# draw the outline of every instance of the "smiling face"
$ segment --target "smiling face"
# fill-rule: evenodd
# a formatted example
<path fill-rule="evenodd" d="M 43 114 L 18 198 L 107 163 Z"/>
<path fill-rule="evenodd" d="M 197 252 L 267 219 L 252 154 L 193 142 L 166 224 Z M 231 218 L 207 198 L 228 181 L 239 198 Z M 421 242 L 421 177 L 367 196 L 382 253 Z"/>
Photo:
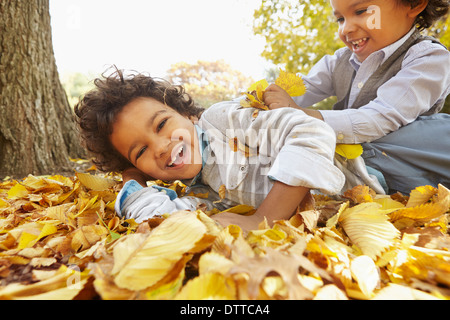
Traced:
<path fill-rule="evenodd" d="M 360 62 L 363 62 L 370 54 L 383 48 L 395 42 L 401 38 L 412 28 L 415 18 L 421 11 L 421 7 L 412 8 L 396 0 L 331 0 L 331 4 L 336 18 L 339 25 L 339 37 L 345 43 L 348 48 L 354 52 Z"/>
<path fill-rule="evenodd" d="M 126 105 L 118 115 L 115 120 L 110 140 L 113 146 L 138 169 L 154 178 L 167 181 L 181 179 L 191 179 L 199 173 L 202 167 L 201 157 L 196 130 L 192 121 L 171 108 L 152 98 L 142 98 L 135 99 Z"/>

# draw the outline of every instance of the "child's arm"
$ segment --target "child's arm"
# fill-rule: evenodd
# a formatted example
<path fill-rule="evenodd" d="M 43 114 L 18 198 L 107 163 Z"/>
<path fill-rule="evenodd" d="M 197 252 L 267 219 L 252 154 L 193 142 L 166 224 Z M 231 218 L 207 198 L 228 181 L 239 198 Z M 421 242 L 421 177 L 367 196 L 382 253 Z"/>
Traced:
<path fill-rule="evenodd" d="M 287 92 L 276 84 L 271 84 L 266 90 L 264 94 L 264 103 L 271 109 L 275 109 L 285 107 L 289 107 L 296 108 L 301 110 L 310 116 L 314 117 L 318 119 L 323 120 L 323 118 L 320 112 L 316 110 L 306 108 L 298 106 Z"/>
<path fill-rule="evenodd" d="M 202 124 L 207 129 L 215 129 L 209 131 L 214 137 L 213 141 L 226 141 L 231 136 L 236 135 L 235 140 L 244 141 L 250 150 L 258 150 L 255 154 L 239 152 L 232 154 L 232 161 L 226 161 L 220 164 L 226 167 L 223 177 L 205 174 L 202 178 L 204 183 L 218 186 L 224 183 L 227 190 L 236 190 L 230 196 L 231 200 L 241 203 L 254 204 L 259 210 L 251 216 L 239 216 L 235 214 L 220 213 L 214 217 L 222 225 L 237 224 L 247 229 L 254 229 L 266 217 L 271 224 L 273 220 L 288 219 L 303 199 L 308 189 L 316 189 L 328 194 L 335 194 L 340 193 L 346 179 L 340 170 L 333 164 L 336 142 L 336 136 L 332 129 L 326 123 L 293 108 L 278 109 L 260 112 L 254 117 L 254 110 L 250 108 L 241 108 L 235 101 L 214 106 L 204 116 Z M 250 160 L 257 166 L 238 177 L 242 179 L 234 183 L 229 183 L 227 179 L 222 178 L 236 170 L 243 171 L 239 164 L 245 163 L 250 166 Z M 258 185 L 258 195 L 266 195 L 263 201 L 260 196 L 256 200 L 251 190 Z M 229 135 L 225 137 L 220 136 L 226 129 Z M 223 146 L 219 144 L 217 147 L 218 151 Z M 232 129 L 237 131 L 228 131 Z"/>
<path fill-rule="evenodd" d="M 298 186 L 290 186 L 277 181 L 274 184 L 271 190 L 261 205 L 253 215 L 249 216 L 241 216 L 234 213 L 223 213 L 215 215 L 212 218 L 224 226 L 231 224 L 239 225 L 244 231 L 257 230 L 260 223 L 266 218 L 269 225 L 272 225 L 274 221 L 278 220 L 289 219 L 294 214 L 296 209 L 306 195 L 309 191 L 309 188 Z"/>

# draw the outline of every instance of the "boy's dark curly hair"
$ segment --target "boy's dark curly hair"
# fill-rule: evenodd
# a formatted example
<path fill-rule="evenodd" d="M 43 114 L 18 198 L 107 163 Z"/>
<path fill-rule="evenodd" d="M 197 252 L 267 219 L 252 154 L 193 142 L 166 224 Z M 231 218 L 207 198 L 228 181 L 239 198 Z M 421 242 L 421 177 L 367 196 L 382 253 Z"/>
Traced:
<path fill-rule="evenodd" d="M 114 148 L 110 141 L 110 137 L 116 117 L 122 111 L 123 107 L 135 99 L 141 97 L 149 97 L 167 105 L 184 116 L 200 116 L 203 109 L 197 107 L 191 97 L 187 94 L 182 86 L 173 85 L 163 79 L 155 78 L 139 73 L 132 73 L 125 76 L 123 71 L 116 68 L 114 73 L 106 77 L 104 72 L 101 77 L 94 80 L 95 88 L 85 94 L 75 106 L 74 109 L 83 145 L 93 156 L 93 162 L 99 170 L 106 172 L 120 172 L 133 165 Z"/>
<path fill-rule="evenodd" d="M 428 4 L 424 10 L 417 16 L 415 23 L 419 30 L 423 30 L 432 26 L 434 22 L 445 16 L 448 13 L 450 0 L 429 0 Z M 405 5 L 409 5 L 413 8 L 420 4 L 422 0 L 398 0 Z"/>

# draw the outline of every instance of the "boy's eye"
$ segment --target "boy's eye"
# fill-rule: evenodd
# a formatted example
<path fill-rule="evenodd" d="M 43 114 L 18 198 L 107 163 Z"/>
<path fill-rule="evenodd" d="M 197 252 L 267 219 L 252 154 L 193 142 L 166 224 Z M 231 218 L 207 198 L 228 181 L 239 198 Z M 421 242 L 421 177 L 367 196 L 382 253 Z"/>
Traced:
<path fill-rule="evenodd" d="M 142 147 L 144 148 L 141 148 L 138 152 L 136 156 L 136 162 L 142 155 L 142 154 L 146 151 L 147 147 Z"/>
<path fill-rule="evenodd" d="M 366 13 L 368 9 L 367 8 L 365 9 L 358 10 L 354 13 L 356 13 L 356 15 L 361 15 L 365 13 L 365 11 Z"/>
<path fill-rule="evenodd" d="M 341 23 L 345 20 L 344 19 L 343 17 L 339 17 L 335 20 L 339 23 Z"/>
<path fill-rule="evenodd" d="M 161 129 L 162 130 L 168 119 L 166 119 L 162 120 L 158 125 L 157 127 L 157 131 L 158 133 Z"/>

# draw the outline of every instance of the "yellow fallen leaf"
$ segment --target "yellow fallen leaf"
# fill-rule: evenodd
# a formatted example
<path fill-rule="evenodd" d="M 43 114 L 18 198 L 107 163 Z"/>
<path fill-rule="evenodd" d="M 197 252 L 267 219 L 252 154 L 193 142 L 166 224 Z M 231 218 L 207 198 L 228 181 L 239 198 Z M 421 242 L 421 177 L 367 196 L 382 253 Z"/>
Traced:
<path fill-rule="evenodd" d="M 29 193 L 28 189 L 26 187 L 19 183 L 16 183 L 8 192 L 8 199 L 15 199 L 22 198 L 26 197 Z"/>
<path fill-rule="evenodd" d="M 154 289 L 151 289 L 145 292 L 145 295 L 148 300 L 173 300 L 183 286 L 183 282 L 185 278 L 185 273 L 184 269 L 183 269 L 176 272 L 172 280 L 165 281 L 164 285 L 158 286 Z M 183 264 L 184 266 L 184 261 Z"/>
<path fill-rule="evenodd" d="M 269 84 L 265 78 L 254 83 L 249 87 L 247 91 L 249 92 L 256 91 L 257 93 L 257 97 L 261 102 L 262 100 L 262 96 L 264 91 L 269 85 Z"/>
<path fill-rule="evenodd" d="M 96 191 L 100 191 L 105 190 L 115 185 L 116 183 L 113 179 L 101 177 L 102 176 L 97 176 L 86 173 L 76 173 L 77 178 L 78 178 L 83 185 L 89 189 Z"/>
<path fill-rule="evenodd" d="M 402 219 L 409 219 L 415 221 L 419 223 L 427 222 L 431 220 L 439 217 L 445 213 L 449 209 L 445 207 L 438 203 L 430 203 L 426 204 L 420 205 L 419 206 L 401 209 L 392 213 L 390 216 L 391 221 L 394 222 L 398 221 Z"/>
<path fill-rule="evenodd" d="M 47 236 L 55 233 L 59 230 L 57 228 L 53 223 L 37 223 L 33 225 L 36 227 L 24 230 L 21 234 L 19 240 L 18 248 L 21 249 L 28 248 L 33 246 L 41 239 Z"/>
<path fill-rule="evenodd" d="M 284 231 L 273 228 L 274 229 L 257 230 L 253 230 L 249 231 L 246 241 L 251 245 L 255 245 L 274 248 L 286 244 L 290 240 L 287 235 Z"/>
<path fill-rule="evenodd" d="M 79 293 L 83 288 L 86 282 L 85 281 L 89 276 L 89 271 L 87 270 L 82 272 L 68 268 L 64 265 L 62 265 L 55 274 L 55 275 L 45 280 L 29 285 L 25 285 L 14 283 L 0 289 L 0 299 L 61 299 L 71 299 Z"/>
<path fill-rule="evenodd" d="M 351 189 L 344 192 L 344 197 L 349 199 L 353 201 L 355 204 L 367 202 L 373 202 L 373 199 L 375 195 L 376 195 L 374 191 L 369 188 L 368 186 L 363 185 L 359 185 L 357 186 L 356 186 Z"/>
<path fill-rule="evenodd" d="M 363 253 L 373 259 L 380 255 L 384 251 L 393 244 L 394 240 L 397 239 L 400 233 L 389 220 L 388 216 L 381 211 L 380 210 L 380 205 L 373 202 L 366 202 L 344 210 L 339 217 L 339 222 L 350 239 Z"/>
<path fill-rule="evenodd" d="M 438 185 L 438 190 L 428 186 L 417 188 L 411 192 L 411 196 L 405 208 L 393 212 L 390 216 L 391 221 L 403 226 L 404 225 L 408 226 L 413 223 L 421 223 L 428 222 L 441 216 L 447 212 L 450 208 L 450 191 L 442 185 Z M 404 223 L 405 220 L 411 223 Z"/>
<path fill-rule="evenodd" d="M 251 107 L 263 110 L 268 110 L 268 107 L 264 103 L 264 98 L 263 100 L 264 93 L 267 88 L 269 84 L 265 78 L 252 84 L 248 89 L 246 93 L 246 99 L 242 99 L 240 103 L 242 107 L 247 108 Z M 280 73 L 275 82 L 279 86 L 287 92 L 291 96 L 301 96 L 306 92 L 306 88 L 301 77 L 296 75 L 297 74 L 287 72 L 280 69 Z"/>
<path fill-rule="evenodd" d="M 381 281 L 378 268 L 370 257 L 363 255 L 357 257 L 351 261 L 350 265 L 350 269 L 353 277 L 357 283 L 362 292 L 367 298 L 371 298 L 375 289 L 379 286 Z"/>
<path fill-rule="evenodd" d="M 30 247 L 34 245 L 38 236 L 37 235 L 26 232 L 22 232 L 19 239 L 18 249 L 22 249 Z"/>
<path fill-rule="evenodd" d="M 302 79 L 301 76 L 295 75 L 297 74 L 287 72 L 280 69 L 280 73 L 278 77 L 275 82 L 275 84 L 279 86 L 285 90 L 289 95 L 293 97 L 295 96 L 299 96 L 303 95 L 306 91 L 306 88 Z"/>
<path fill-rule="evenodd" d="M 10 206 L 9 203 L 4 200 L 0 198 L 0 208 L 6 208 Z"/>
<path fill-rule="evenodd" d="M 354 159 L 362 155 L 363 151 L 362 145 L 358 144 L 337 144 L 335 149 L 336 153 L 347 159 Z"/>
<path fill-rule="evenodd" d="M 213 202 L 215 203 L 219 203 L 225 199 L 227 190 L 225 185 L 223 183 L 219 188 L 218 193 L 220 200 L 216 201 Z"/>
<path fill-rule="evenodd" d="M 74 231 L 72 240 L 71 245 L 72 249 L 76 252 L 79 252 L 88 249 L 93 245 L 109 234 L 109 232 L 104 226 L 100 225 L 89 225 L 81 227 Z"/>
<path fill-rule="evenodd" d="M 228 279 L 224 275 L 217 273 L 206 273 L 208 274 L 201 275 L 189 281 L 175 298 L 177 300 L 209 300 L 213 299 L 224 300 L 232 300 L 236 299 L 236 291 L 234 282 Z"/>
<path fill-rule="evenodd" d="M 372 201 L 381 205 L 381 211 L 382 209 L 384 213 L 389 213 L 405 207 L 405 205 L 393 199 L 389 196 L 378 196 L 380 197 L 375 197 Z"/>
<path fill-rule="evenodd" d="M 440 299 L 428 293 L 408 287 L 401 285 L 393 283 L 389 283 L 386 287 L 382 289 L 374 296 L 372 300 L 440 300 Z"/>
<path fill-rule="evenodd" d="M 17 300 L 69 300 L 73 300 L 86 285 L 89 279 L 83 279 L 76 283 L 71 285 L 43 293 L 30 296 L 17 298 Z"/>
<path fill-rule="evenodd" d="M 219 213 L 225 212 L 229 212 L 238 214 L 243 215 L 251 215 L 256 212 L 256 209 L 252 206 L 246 205 L 240 204 L 242 205 L 238 205 L 225 210 Z"/>
<path fill-rule="evenodd" d="M 314 298 L 314 300 L 348 300 L 348 298 L 343 291 L 333 284 L 329 284 L 331 285 L 326 285 L 319 289 L 316 294 Z"/>
<path fill-rule="evenodd" d="M 202 255 L 199 260 L 199 274 L 202 275 L 208 273 L 219 273 L 225 275 L 230 269 L 234 264 L 231 260 L 216 252 L 212 251 L 213 252 L 208 252 Z"/>
<path fill-rule="evenodd" d="M 131 290 L 140 290 L 151 287 L 164 278 L 186 254 L 194 253 L 203 249 L 211 244 L 215 237 L 208 235 L 206 226 L 196 217 L 203 212 L 192 212 L 180 211 L 171 215 L 156 228 L 152 232 L 140 247 L 127 257 L 127 262 L 120 261 L 120 257 L 114 256 L 115 263 L 119 263 L 123 266 L 116 276 L 114 280 L 117 286 Z"/>
<path fill-rule="evenodd" d="M 431 199 L 431 197 L 437 193 L 438 189 L 428 185 L 426 186 L 420 186 L 411 191 L 409 200 L 408 201 L 406 205 L 407 208 L 416 206 L 424 204 Z"/>

